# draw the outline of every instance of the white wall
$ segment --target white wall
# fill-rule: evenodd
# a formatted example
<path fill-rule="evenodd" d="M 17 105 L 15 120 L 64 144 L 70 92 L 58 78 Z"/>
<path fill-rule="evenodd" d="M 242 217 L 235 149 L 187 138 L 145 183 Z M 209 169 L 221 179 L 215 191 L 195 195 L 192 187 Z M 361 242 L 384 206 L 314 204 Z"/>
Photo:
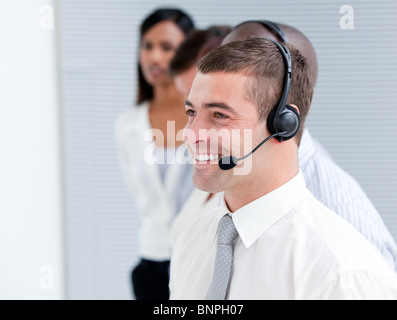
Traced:
<path fill-rule="evenodd" d="M 60 146 L 60 137 L 56 47 L 56 15 L 54 29 L 48 29 L 51 25 L 51 12 L 45 9 L 55 9 L 53 1 L 15 0 L 7 1 L 1 0 L 0 5 L 0 235 L 0 299 L 63 299 L 65 295 L 63 257 Z"/>

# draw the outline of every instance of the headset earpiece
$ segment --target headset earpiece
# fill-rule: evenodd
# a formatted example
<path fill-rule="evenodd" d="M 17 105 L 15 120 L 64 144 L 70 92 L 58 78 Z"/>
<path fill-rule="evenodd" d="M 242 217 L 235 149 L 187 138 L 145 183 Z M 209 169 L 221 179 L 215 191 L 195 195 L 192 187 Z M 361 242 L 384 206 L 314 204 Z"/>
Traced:
<path fill-rule="evenodd" d="M 278 133 L 280 134 L 274 138 L 281 142 L 290 139 L 295 136 L 299 129 L 300 123 L 300 117 L 298 112 L 293 106 L 287 105 L 285 110 L 281 112 L 277 118 L 275 118 L 275 113 L 276 115 L 277 108 L 273 108 L 269 115 L 267 119 L 267 127 L 271 135 Z"/>

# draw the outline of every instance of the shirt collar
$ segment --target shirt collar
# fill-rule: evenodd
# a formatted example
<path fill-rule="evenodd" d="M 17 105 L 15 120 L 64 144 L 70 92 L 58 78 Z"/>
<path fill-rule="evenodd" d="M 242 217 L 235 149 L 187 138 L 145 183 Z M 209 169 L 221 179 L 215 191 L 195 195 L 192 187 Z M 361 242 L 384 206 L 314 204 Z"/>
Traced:
<path fill-rule="evenodd" d="M 292 179 L 280 187 L 237 210 L 231 214 L 232 218 L 240 237 L 246 248 L 248 248 L 269 228 L 282 217 L 293 209 L 302 199 L 306 191 L 306 186 L 302 172 L 299 169 L 299 173 Z M 223 196 L 219 212 L 218 221 L 225 214 L 230 212 L 228 209 Z"/>

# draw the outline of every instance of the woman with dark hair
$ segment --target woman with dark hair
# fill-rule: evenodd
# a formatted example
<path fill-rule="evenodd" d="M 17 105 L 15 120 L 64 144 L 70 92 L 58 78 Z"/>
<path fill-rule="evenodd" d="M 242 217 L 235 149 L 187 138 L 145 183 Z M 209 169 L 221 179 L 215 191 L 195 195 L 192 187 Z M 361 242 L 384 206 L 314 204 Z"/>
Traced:
<path fill-rule="evenodd" d="M 116 126 L 117 141 L 121 165 L 126 180 L 141 217 L 139 240 L 140 261 L 131 274 L 134 295 L 137 300 L 169 299 L 169 267 L 171 252 L 168 243 L 169 229 L 173 219 L 193 189 L 192 176 L 192 167 L 186 160 L 186 147 L 178 133 L 182 132 L 187 120 L 184 105 L 184 97 L 176 90 L 173 79 L 169 76 L 169 63 L 180 44 L 194 27 L 192 19 L 181 10 L 164 8 L 153 11 L 140 25 L 140 44 L 139 49 L 137 106 L 125 111 L 119 116 Z"/>

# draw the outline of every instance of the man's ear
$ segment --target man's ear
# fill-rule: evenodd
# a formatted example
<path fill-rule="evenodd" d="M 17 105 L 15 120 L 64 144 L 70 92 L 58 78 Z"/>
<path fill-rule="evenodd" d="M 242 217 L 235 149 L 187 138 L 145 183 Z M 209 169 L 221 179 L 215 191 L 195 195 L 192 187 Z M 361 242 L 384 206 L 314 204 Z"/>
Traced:
<path fill-rule="evenodd" d="M 299 108 L 295 105 L 293 104 L 289 104 L 290 106 L 294 108 L 297 112 L 299 115 L 300 113 Z"/>

